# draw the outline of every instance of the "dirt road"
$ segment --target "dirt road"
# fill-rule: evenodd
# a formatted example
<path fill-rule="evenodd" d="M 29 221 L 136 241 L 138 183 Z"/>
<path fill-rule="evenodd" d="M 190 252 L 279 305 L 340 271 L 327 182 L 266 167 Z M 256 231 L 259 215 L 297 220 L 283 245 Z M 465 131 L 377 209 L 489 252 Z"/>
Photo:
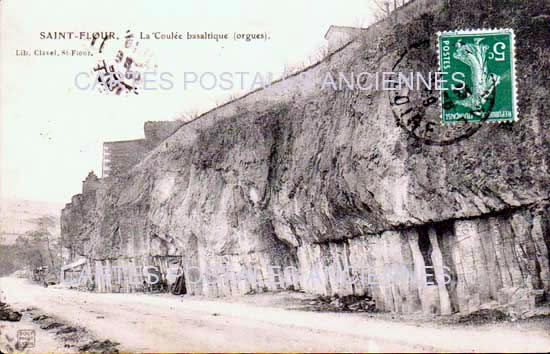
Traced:
<path fill-rule="evenodd" d="M 365 314 L 305 312 L 247 303 L 183 297 L 136 294 L 103 294 L 79 292 L 72 290 L 45 288 L 30 284 L 21 279 L 1 278 L 0 287 L 8 303 L 16 308 L 33 307 L 77 326 L 83 326 L 99 338 L 112 340 L 121 343 L 119 349 L 125 351 L 434 351 L 504 351 L 509 352 L 550 351 L 550 334 L 539 328 L 535 329 L 508 328 L 497 325 L 472 328 L 439 328 L 435 326 L 421 326 L 372 318 Z"/>

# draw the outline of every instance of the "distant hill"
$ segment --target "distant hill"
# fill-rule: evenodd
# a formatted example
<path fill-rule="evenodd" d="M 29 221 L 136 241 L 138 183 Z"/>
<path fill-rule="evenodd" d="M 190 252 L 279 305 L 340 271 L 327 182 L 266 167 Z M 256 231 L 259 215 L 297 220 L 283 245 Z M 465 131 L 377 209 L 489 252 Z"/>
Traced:
<path fill-rule="evenodd" d="M 65 206 L 61 203 L 38 202 L 26 200 L 4 199 L 0 199 L 0 243 L 5 244 L 10 244 L 14 243 L 17 237 L 35 229 L 38 218 L 48 216 L 52 217 L 55 221 L 54 229 L 50 230 L 53 235 L 59 235 L 60 231 L 60 211 Z"/>

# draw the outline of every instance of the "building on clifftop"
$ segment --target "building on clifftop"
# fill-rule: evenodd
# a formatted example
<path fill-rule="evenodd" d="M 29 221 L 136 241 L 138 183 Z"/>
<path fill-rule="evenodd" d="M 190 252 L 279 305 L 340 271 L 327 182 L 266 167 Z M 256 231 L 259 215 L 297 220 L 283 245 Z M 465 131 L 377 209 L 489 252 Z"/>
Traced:
<path fill-rule="evenodd" d="M 144 139 L 140 139 L 120 141 L 103 142 L 103 148 L 102 171 L 102 177 L 107 177 L 120 175 L 125 173 L 142 160 L 148 152 L 152 150 L 165 139 L 181 126 L 182 121 L 163 121 L 155 122 L 149 121 L 144 124 Z"/>

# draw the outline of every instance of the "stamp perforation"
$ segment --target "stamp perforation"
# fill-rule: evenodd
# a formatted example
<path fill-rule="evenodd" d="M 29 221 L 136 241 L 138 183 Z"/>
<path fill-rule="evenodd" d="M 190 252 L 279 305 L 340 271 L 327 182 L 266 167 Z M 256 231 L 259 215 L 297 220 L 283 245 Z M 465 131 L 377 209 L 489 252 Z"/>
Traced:
<path fill-rule="evenodd" d="M 487 35 L 504 35 L 508 34 L 510 37 L 510 50 L 512 97 L 512 111 L 513 119 L 485 119 L 478 121 L 473 121 L 470 123 L 481 123 L 485 122 L 494 123 L 505 123 L 516 122 L 519 120 L 518 101 L 518 89 L 516 71 L 516 61 L 515 57 L 516 53 L 516 49 L 515 34 L 512 28 L 492 28 L 490 29 L 465 29 L 445 31 L 438 31 L 436 34 L 436 43 L 438 55 L 438 71 L 442 72 L 441 62 L 442 62 L 440 42 L 442 36 L 464 36 Z M 439 98 L 440 118 L 440 125 L 453 124 L 459 124 L 465 122 L 460 120 L 454 121 L 444 121 L 443 92 L 441 89 Z"/>

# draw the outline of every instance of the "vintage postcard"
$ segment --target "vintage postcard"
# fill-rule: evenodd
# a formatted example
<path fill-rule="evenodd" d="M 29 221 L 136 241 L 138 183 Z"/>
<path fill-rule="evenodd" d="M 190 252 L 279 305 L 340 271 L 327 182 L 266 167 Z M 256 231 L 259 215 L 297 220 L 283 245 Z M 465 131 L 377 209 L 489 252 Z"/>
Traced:
<path fill-rule="evenodd" d="M 165 352 L 547 352 L 550 348 L 550 1 L 398 0 L 162 1 L 0 0 L 0 352 L 140 353 Z"/>

